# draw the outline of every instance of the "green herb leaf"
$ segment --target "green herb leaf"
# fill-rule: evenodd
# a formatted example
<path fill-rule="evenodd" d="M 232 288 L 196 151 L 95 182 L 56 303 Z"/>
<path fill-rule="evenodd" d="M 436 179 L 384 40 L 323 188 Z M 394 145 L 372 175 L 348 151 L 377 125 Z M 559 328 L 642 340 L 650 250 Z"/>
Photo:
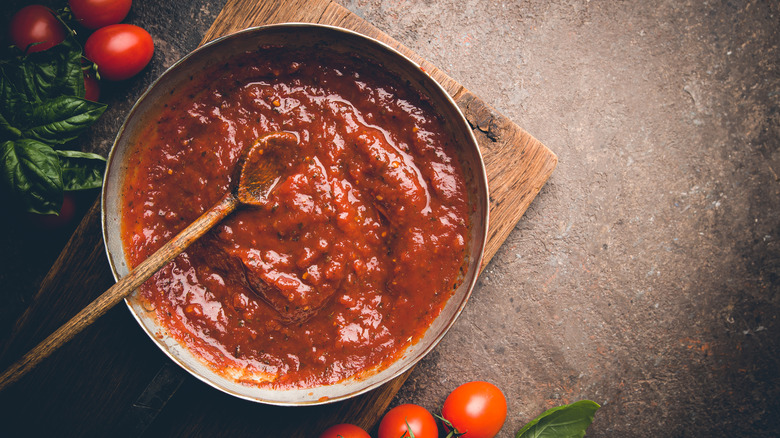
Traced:
<path fill-rule="evenodd" d="M 84 97 L 85 87 L 81 65 L 82 51 L 78 44 L 69 37 L 65 41 L 45 51 L 29 54 L 24 60 L 28 74 L 32 79 L 36 91 L 41 101 L 63 95 Z"/>
<path fill-rule="evenodd" d="M 24 57 L 17 57 L 0 63 L 0 77 L 2 81 L 0 88 L 0 95 L 4 99 L 0 104 L 0 110 L 9 120 L 26 113 L 23 107 L 34 106 L 52 98 L 64 95 L 83 97 L 85 93 L 83 74 L 81 67 L 81 50 L 76 42 L 66 39 L 64 42 L 45 51 L 32 53 Z"/>
<path fill-rule="evenodd" d="M 27 99 L 31 98 L 24 92 L 27 88 L 27 84 L 25 80 L 24 70 L 20 65 L 13 63 L 0 63 L 0 112 L 9 126 L 13 125 L 16 120 L 25 117 L 25 114 L 31 110 L 33 104 Z"/>
<path fill-rule="evenodd" d="M 58 213 L 62 203 L 63 195 L 63 184 L 58 156 L 51 147 L 37 141 L 28 139 L 21 139 L 13 141 L 7 141 L 0 144 L 0 158 L 3 169 L 2 176 L 2 182 L 16 200 L 28 211 L 43 214 Z"/>
<path fill-rule="evenodd" d="M 62 173 L 63 187 L 65 191 L 71 191 L 91 189 L 101 187 L 106 164 L 106 160 L 101 156 L 96 154 L 69 150 L 56 150 L 58 156 Z"/>
<path fill-rule="evenodd" d="M 84 97 L 85 93 L 84 79 L 81 67 L 81 50 L 77 43 L 67 38 L 64 42 L 45 51 L 33 53 L 25 57 L 18 57 L 0 62 L 0 116 L 4 119 L 0 123 L 0 139 L 12 139 L 21 136 L 30 137 L 23 132 L 52 120 L 51 114 L 43 120 L 37 120 L 43 108 L 51 108 L 62 96 L 70 96 L 75 99 Z M 88 111 L 97 114 L 90 119 L 95 120 L 104 110 L 97 110 L 93 108 Z M 49 143 L 49 138 L 45 136 L 31 136 Z M 55 143 L 63 143 L 73 136 L 68 135 Z M 103 105 L 89 102 L 93 105 Z"/>
<path fill-rule="evenodd" d="M 527 424 L 516 434 L 515 438 L 582 438 L 585 434 L 588 427 L 593 422 L 595 411 L 601 407 L 598 404 L 589 400 L 583 400 L 571 404 L 549 409 Z"/>
<path fill-rule="evenodd" d="M 57 213 L 61 206 L 64 190 L 78 190 L 100 187 L 106 161 L 98 155 L 71 151 L 56 151 L 52 148 L 73 140 L 93 123 L 106 109 L 105 105 L 85 100 L 84 76 L 81 68 L 82 50 L 74 38 L 67 38 L 64 42 L 45 51 L 0 60 L 0 167 L 0 185 L 5 186 L 16 202 L 29 211 L 44 214 Z"/>
<path fill-rule="evenodd" d="M 71 96 L 61 96 L 49 100 L 33 108 L 29 123 L 35 124 L 22 127 L 22 132 L 25 137 L 39 140 L 48 144 L 63 144 L 76 138 L 83 131 L 94 123 L 106 109 L 106 105 Z"/>
<path fill-rule="evenodd" d="M 0 139 L 15 139 L 19 138 L 23 135 L 20 130 L 12 126 L 0 112 Z"/>

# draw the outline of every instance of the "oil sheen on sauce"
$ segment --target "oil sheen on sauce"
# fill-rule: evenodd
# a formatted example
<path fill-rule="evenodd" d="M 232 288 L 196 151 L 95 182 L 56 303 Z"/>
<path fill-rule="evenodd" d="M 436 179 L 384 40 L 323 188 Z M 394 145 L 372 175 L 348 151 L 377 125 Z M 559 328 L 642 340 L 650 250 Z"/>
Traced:
<path fill-rule="evenodd" d="M 450 137 L 428 103 L 399 80 L 356 55 L 337 54 L 326 50 L 291 51 L 268 46 L 201 73 L 184 89 L 175 91 L 140 135 L 139 152 L 133 156 L 123 190 L 122 237 L 130 264 L 137 265 L 226 194 L 240 153 L 266 132 L 285 131 L 296 133 L 300 142 L 281 179 L 264 204 L 235 212 L 140 287 L 140 300 L 178 341 L 217 372 L 242 383 L 264 387 L 301 388 L 333 383 L 380 370 L 421 337 L 456 288 L 465 267 L 469 225 L 469 207 L 463 174 Z"/>

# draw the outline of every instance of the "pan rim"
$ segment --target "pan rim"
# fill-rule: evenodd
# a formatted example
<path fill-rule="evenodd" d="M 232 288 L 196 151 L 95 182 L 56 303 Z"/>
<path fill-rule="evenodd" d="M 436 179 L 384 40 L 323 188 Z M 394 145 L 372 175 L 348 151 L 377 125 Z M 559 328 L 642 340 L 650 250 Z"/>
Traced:
<path fill-rule="evenodd" d="M 188 61 L 202 52 L 236 38 L 241 38 L 260 32 L 271 32 L 281 29 L 319 29 L 346 35 L 376 46 L 402 62 L 406 63 L 422 72 L 439 97 L 444 99 L 457 116 L 454 123 L 463 124 L 467 133 L 467 140 L 474 149 L 479 175 L 472 175 L 478 188 L 484 188 L 475 201 L 484 204 L 478 206 L 484 213 L 482 227 L 471 232 L 483 237 L 477 241 L 479 248 L 471 251 L 471 255 L 478 254 L 473 260 L 469 260 L 469 270 L 474 266 L 475 272 L 463 281 L 468 290 L 439 334 L 432 339 L 430 343 L 415 354 L 415 359 L 404 365 L 391 375 L 347 393 L 332 397 L 293 401 L 261 399 L 255 396 L 239 393 L 216 382 L 201 373 L 194 370 L 168 349 L 160 339 L 151 332 L 133 307 L 129 298 L 125 298 L 125 303 L 133 316 L 142 328 L 158 347 L 178 365 L 198 379 L 221 391 L 245 400 L 267 404 L 283 406 L 295 406 L 316 405 L 336 402 L 357 396 L 377 388 L 407 372 L 435 348 L 454 324 L 465 307 L 473 291 L 482 263 L 488 234 L 489 218 L 489 200 L 488 183 L 483 159 L 473 130 L 453 98 L 438 81 L 434 79 L 415 62 L 396 49 L 383 42 L 351 30 L 336 26 L 319 24 L 294 22 L 273 24 L 253 27 L 215 39 L 195 49 L 173 64 L 145 90 L 128 113 L 116 136 L 107 159 L 107 163 L 101 195 L 101 224 L 105 250 L 113 276 L 117 280 L 121 277 L 115 257 L 124 257 L 124 254 L 113 255 L 109 243 L 110 239 L 122 239 L 117 236 L 111 237 L 108 224 L 109 216 L 107 209 L 108 197 L 114 194 L 109 192 L 107 181 L 119 147 L 119 143 L 129 126 L 136 118 L 136 113 L 141 105 L 170 72 L 186 65 Z M 340 383 L 304 389 L 311 392 L 317 388 L 338 386 Z"/>

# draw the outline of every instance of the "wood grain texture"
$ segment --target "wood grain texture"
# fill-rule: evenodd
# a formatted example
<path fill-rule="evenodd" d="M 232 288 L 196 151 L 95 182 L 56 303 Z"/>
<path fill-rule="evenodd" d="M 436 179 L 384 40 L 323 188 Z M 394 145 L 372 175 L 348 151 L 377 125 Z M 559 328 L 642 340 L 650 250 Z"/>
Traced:
<path fill-rule="evenodd" d="M 100 220 L 100 204 L 96 201 L 89 210 L 44 278 L 38 292 L 32 297 L 31 302 L 25 311 L 17 320 L 9 338 L 0 351 L 0 363 L 4 365 L 17 358 L 38 341 L 42 339 L 73 314 L 73 307 L 77 309 L 84 306 L 97 296 L 94 292 L 104 290 L 112 285 L 114 280 L 106 260 L 106 252 L 103 244 Z M 69 291 L 80 285 L 85 285 L 92 293 L 55 293 L 55 291 Z"/>
<path fill-rule="evenodd" d="M 67 436 L 80 429 L 84 435 L 110 436 L 110 427 L 135 399 L 166 358 L 144 335 L 137 323 L 123 306 L 110 312 L 13 385 L 0 392 L 0 404 L 3 408 L 3 436 Z M 17 321 L 13 332 L 4 345 L 0 363 L 5 367 L 46 336 L 114 283 L 107 261 L 102 239 L 100 219 L 100 204 L 95 202 L 70 239 L 42 282 L 39 291 L 32 299 L 26 311 Z"/>
<path fill-rule="evenodd" d="M 239 202 L 232 193 L 227 193 L 221 201 L 203 214 L 117 282 L 9 367 L 0 377 L 0 390 L 13 383 L 95 321 L 143 284 L 152 275 L 186 249 L 191 244 L 237 208 Z M 242 174 L 242 183 L 252 184 L 256 182 L 249 177 L 247 182 L 243 177 L 246 173 L 255 174 L 245 170 Z"/>
<path fill-rule="evenodd" d="M 453 96 L 474 130 L 486 165 L 490 190 L 490 226 L 483 268 L 491 259 L 551 174 L 558 158 L 542 144 L 437 68 L 337 3 L 327 0 L 229 0 L 203 39 L 203 43 L 248 27 L 279 22 L 312 22 L 345 27 L 377 39 L 395 48 L 419 64 Z M 130 407 L 166 359 L 143 335 L 124 309 L 116 309 L 11 388 L 0 394 L 0 402 L 10 402 L 30 393 L 60 395 L 68 391 L 78 395 L 78 400 L 59 408 L 52 431 L 61 426 L 96 421 L 91 435 L 113 430 L 107 425 L 122 417 L 121 406 Z M 347 401 L 318 407 L 284 408 L 253 404 L 221 393 L 193 379 L 185 382 L 147 432 L 148 436 L 259 436 L 311 437 L 334 422 L 347 421 L 371 430 L 409 375 L 411 370 L 380 388 Z M 99 210 L 97 203 L 87 215 L 47 275 L 28 310 L 17 322 L 13 334 L 0 353 L 0 363 L 5 364 L 16 358 L 108 287 L 112 280 L 101 238 Z M 39 399 L 28 397 L 30 402 L 19 404 L 18 410 L 34 408 Z M 95 361 L 85 366 L 78 361 L 87 353 Z"/>
<path fill-rule="evenodd" d="M 495 254 L 506 239 L 547 180 L 557 164 L 557 156 L 524 130 L 497 112 L 491 107 L 464 88 L 455 98 L 458 105 L 473 128 L 481 149 L 489 183 L 490 199 L 490 224 L 483 268 Z"/>

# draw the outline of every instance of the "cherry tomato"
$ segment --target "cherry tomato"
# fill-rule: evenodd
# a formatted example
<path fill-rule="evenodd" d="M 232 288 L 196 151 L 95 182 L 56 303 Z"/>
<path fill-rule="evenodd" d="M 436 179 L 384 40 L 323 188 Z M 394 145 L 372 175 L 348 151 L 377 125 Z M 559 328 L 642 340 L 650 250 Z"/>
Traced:
<path fill-rule="evenodd" d="M 98 29 L 113 24 L 119 23 L 127 16 L 133 0 L 69 0 L 69 6 L 74 16 L 79 23 L 86 28 L 91 29 Z"/>
<path fill-rule="evenodd" d="M 337 424 L 326 429 L 318 438 L 370 438 L 370 435 L 363 429 L 355 425 L 349 424 Z"/>
<path fill-rule="evenodd" d="M 90 74 L 86 73 L 84 74 L 85 88 L 85 99 L 92 101 L 97 102 L 100 96 L 100 90 L 99 81 Z"/>
<path fill-rule="evenodd" d="M 491 438 L 498 434 L 505 422 L 507 411 L 507 401 L 501 390 L 491 383 L 480 381 L 474 381 L 463 384 L 452 391 L 445 401 L 442 410 L 442 417 L 449 421 L 458 432 L 464 433 L 463 438 Z"/>
<path fill-rule="evenodd" d="M 412 404 L 404 404 L 391 409 L 383 418 L 379 426 L 378 434 L 379 438 L 390 438 L 411 437 L 408 430 L 409 427 L 413 433 L 415 438 L 438 438 L 438 428 L 435 420 L 431 414 L 424 408 L 418 405 Z"/>
<path fill-rule="evenodd" d="M 128 79 L 141 71 L 151 60 L 154 50 L 152 38 L 148 32 L 138 26 L 127 24 L 114 24 L 96 30 L 87 40 L 84 47 L 85 54 L 87 58 L 97 64 L 100 77 L 109 80 L 116 81 Z"/>
<path fill-rule="evenodd" d="M 46 7 L 41 5 L 31 5 L 23 8 L 16 13 L 11 20 L 10 25 L 10 34 L 13 44 L 23 51 L 32 52 L 37 52 L 46 50 L 64 41 L 66 35 L 66 31 L 64 26 L 54 15 L 53 11 Z M 41 43 L 32 45 L 34 43 Z"/>
<path fill-rule="evenodd" d="M 59 214 L 42 215 L 31 213 L 27 215 L 31 223 L 40 228 L 51 230 L 59 230 L 69 226 L 74 222 L 77 209 L 75 195 L 71 192 L 65 192 Z"/>

